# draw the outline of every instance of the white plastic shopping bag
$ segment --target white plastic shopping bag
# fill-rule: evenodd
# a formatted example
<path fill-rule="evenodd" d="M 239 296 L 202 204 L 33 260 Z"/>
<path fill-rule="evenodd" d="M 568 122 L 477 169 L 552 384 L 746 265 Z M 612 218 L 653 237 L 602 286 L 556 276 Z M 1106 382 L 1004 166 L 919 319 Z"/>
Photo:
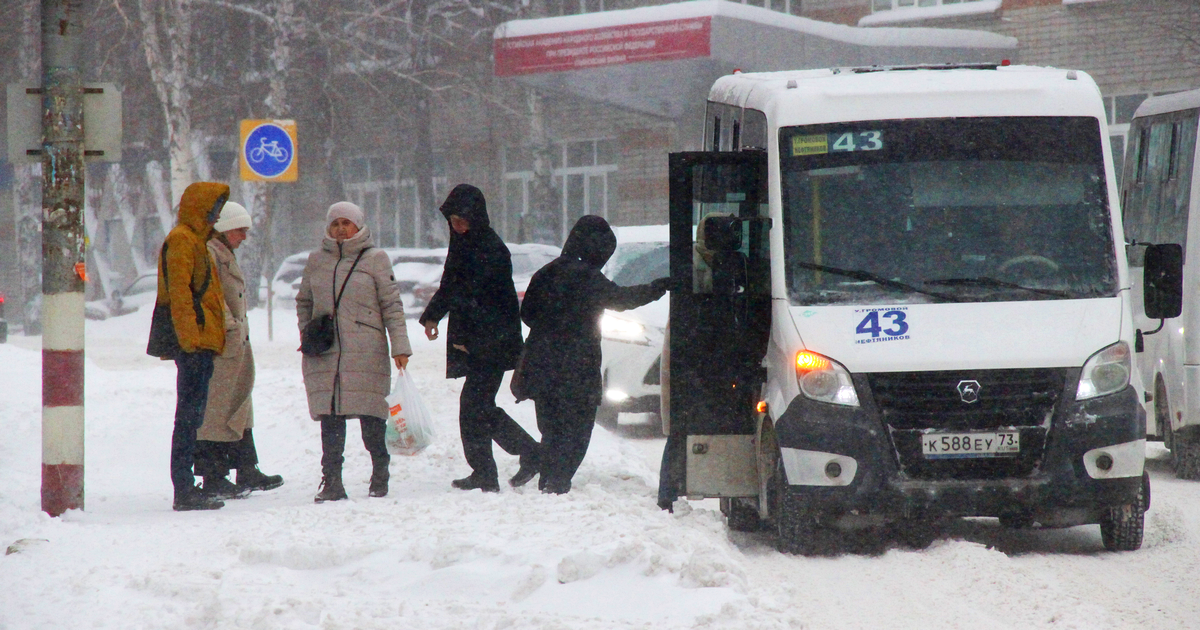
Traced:
<path fill-rule="evenodd" d="M 387 420 L 385 439 L 389 453 L 399 455 L 415 455 L 431 444 L 434 437 L 431 415 L 420 397 L 415 383 L 406 370 L 401 370 L 397 376 L 391 393 L 386 399 L 389 409 L 389 416 Z"/>

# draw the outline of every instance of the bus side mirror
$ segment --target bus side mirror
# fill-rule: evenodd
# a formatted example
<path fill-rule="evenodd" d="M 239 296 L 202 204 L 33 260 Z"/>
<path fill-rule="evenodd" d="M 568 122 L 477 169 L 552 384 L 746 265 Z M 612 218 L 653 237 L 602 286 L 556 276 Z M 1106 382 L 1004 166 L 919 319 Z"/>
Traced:
<path fill-rule="evenodd" d="M 1146 249 L 1144 261 L 1144 309 L 1147 319 L 1162 319 L 1178 317 L 1182 309 L 1183 259 L 1182 245 L 1177 244 L 1149 245 Z"/>

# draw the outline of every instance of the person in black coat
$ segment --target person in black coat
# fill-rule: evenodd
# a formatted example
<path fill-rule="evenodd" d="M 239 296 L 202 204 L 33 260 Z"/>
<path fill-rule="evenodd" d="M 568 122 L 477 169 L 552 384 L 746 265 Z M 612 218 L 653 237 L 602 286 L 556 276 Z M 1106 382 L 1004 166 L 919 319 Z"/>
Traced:
<path fill-rule="evenodd" d="M 601 353 L 599 321 L 605 309 L 624 310 L 635 308 L 659 299 L 668 288 L 669 280 L 664 278 L 645 285 L 620 287 L 599 272 L 616 248 L 615 236 L 605 219 L 587 214 L 574 225 L 559 257 L 535 273 L 528 287 L 521 309 L 521 318 L 530 329 L 522 373 L 523 394 L 535 401 L 538 427 L 542 434 L 539 487 L 543 492 L 561 494 L 570 491 L 572 478 L 585 456 L 590 441 L 596 408 L 601 400 Z"/>
<path fill-rule="evenodd" d="M 509 453 L 520 456 L 520 470 L 509 482 L 518 487 L 537 474 L 538 443 L 494 402 L 505 371 L 514 369 L 522 348 L 519 306 L 512 278 L 511 255 L 506 245 L 490 226 L 484 196 L 477 187 L 461 183 L 452 190 L 440 210 L 450 223 L 450 244 L 440 286 L 419 319 L 429 340 L 438 339 L 438 322 L 449 313 L 447 337 L 447 378 L 466 377 L 460 398 L 460 429 L 465 457 L 473 472 L 469 476 L 452 482 L 453 487 L 466 490 L 478 488 L 486 492 L 498 492 L 498 472 L 492 449 L 493 440 Z"/>

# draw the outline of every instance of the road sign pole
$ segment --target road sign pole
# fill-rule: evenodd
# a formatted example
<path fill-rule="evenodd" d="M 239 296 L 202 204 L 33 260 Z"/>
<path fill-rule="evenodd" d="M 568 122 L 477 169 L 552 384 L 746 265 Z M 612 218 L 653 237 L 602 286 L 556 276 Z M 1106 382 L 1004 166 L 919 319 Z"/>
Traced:
<path fill-rule="evenodd" d="M 42 92 L 43 326 L 43 352 L 42 477 L 41 494 L 42 510 L 55 517 L 70 509 L 84 509 L 84 293 L 85 289 L 84 166 L 84 103 L 79 63 L 84 5 L 83 0 L 42 0 Z"/>
<path fill-rule="evenodd" d="M 294 120 L 261 120 L 247 119 L 239 122 L 239 172 L 243 181 L 265 182 L 263 192 L 260 198 L 262 207 L 254 210 L 263 214 L 263 221 L 254 223 L 261 225 L 264 233 L 257 236 L 261 240 L 258 249 L 262 270 L 268 281 L 267 298 L 268 340 L 273 340 L 273 265 L 274 259 L 270 236 L 272 222 L 270 213 L 272 189 L 267 183 L 296 182 L 298 177 L 297 153 L 298 149 L 296 124 Z"/>

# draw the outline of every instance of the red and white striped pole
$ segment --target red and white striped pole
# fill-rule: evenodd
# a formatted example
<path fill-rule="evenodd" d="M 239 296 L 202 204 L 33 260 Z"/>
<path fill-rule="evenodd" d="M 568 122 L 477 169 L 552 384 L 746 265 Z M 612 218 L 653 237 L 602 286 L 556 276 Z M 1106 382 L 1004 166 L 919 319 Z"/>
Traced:
<path fill-rule="evenodd" d="M 83 0 L 41 0 L 42 62 L 43 290 L 42 316 L 43 330 L 43 444 L 41 502 L 43 511 L 53 516 L 84 507 L 84 295 L 85 287 L 84 168 L 83 89 L 78 61 L 82 28 Z"/>

